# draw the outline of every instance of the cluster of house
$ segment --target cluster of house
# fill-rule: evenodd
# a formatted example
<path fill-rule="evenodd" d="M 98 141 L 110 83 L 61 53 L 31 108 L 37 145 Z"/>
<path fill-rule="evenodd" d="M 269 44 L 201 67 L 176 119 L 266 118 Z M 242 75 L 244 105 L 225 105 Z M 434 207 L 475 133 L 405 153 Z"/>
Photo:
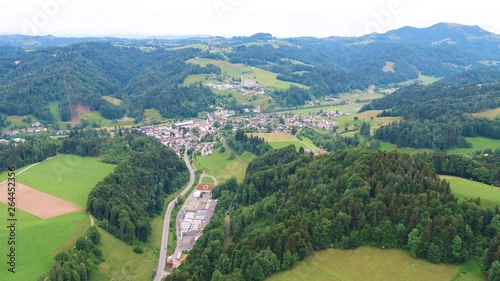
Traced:
<path fill-rule="evenodd" d="M 200 152 L 203 155 L 209 155 L 213 153 L 214 145 L 216 144 L 213 140 L 202 142 L 203 138 L 210 134 L 214 137 L 219 130 L 229 122 L 233 124 L 233 131 L 242 128 L 247 128 L 259 132 L 279 132 L 292 133 L 294 127 L 299 128 L 307 127 L 331 131 L 337 124 L 332 118 L 347 114 L 339 112 L 329 112 L 310 114 L 272 113 L 264 113 L 253 116 L 243 116 L 233 117 L 234 111 L 230 111 L 219 108 L 215 111 L 207 114 L 207 119 L 203 120 L 195 120 L 163 126 L 144 126 L 139 129 L 148 136 L 152 136 L 156 138 L 173 149 L 176 153 L 180 154 L 182 147 L 188 147 Z"/>
<path fill-rule="evenodd" d="M 31 127 L 27 128 L 21 128 L 8 131 L 4 132 L 5 135 L 11 135 L 11 136 L 23 133 L 32 133 L 45 132 L 48 130 L 39 122 L 34 122 L 36 123 L 31 123 Z"/>
<path fill-rule="evenodd" d="M 202 155 L 208 155 L 212 154 L 215 142 L 209 142 L 201 143 L 201 139 L 209 134 L 213 134 L 218 131 L 214 123 L 207 120 L 195 120 L 193 121 L 184 122 L 166 126 L 145 126 L 140 128 L 141 131 L 147 135 L 155 137 L 164 144 L 169 146 L 178 154 L 180 154 L 182 148 L 185 147 L 193 148 L 197 151 L 200 151 Z"/>
<path fill-rule="evenodd" d="M 215 83 L 207 83 L 206 85 L 214 89 L 220 90 L 235 91 L 239 91 L 243 93 L 243 95 L 261 95 L 265 94 L 265 88 L 261 86 L 255 81 L 251 79 L 246 79 L 242 81 L 235 81 Z"/>

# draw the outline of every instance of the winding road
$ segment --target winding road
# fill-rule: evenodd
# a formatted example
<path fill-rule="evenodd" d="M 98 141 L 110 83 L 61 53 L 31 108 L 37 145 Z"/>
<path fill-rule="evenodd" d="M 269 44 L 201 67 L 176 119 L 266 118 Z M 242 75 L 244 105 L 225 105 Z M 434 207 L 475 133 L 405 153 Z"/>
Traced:
<path fill-rule="evenodd" d="M 162 239 L 159 258 L 155 276 L 153 280 L 156 281 L 161 281 L 167 274 L 165 268 L 167 257 L 167 250 L 169 230 L 170 220 L 172 211 L 177 201 L 177 197 L 175 199 L 169 202 L 165 215 L 164 222 Z M 195 172 L 193 168 L 190 164 L 187 154 L 187 147 L 184 154 L 184 160 L 189 170 L 190 174 L 190 178 L 189 182 L 179 196 L 184 196 L 190 189 L 193 185 L 195 180 Z"/>

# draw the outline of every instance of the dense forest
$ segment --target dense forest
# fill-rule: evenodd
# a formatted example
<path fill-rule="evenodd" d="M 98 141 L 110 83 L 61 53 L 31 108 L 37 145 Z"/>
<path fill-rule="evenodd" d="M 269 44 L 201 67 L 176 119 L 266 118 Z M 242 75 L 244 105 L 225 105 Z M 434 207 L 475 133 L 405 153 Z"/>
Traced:
<path fill-rule="evenodd" d="M 68 46 L 43 48 L 28 52 L 8 52 L 0 63 L 4 71 L 0 77 L 0 113 L 8 115 L 25 115 L 32 114 L 42 122 L 51 123 L 55 121 L 55 116 L 49 110 L 49 102 L 59 102 L 59 110 L 62 121 L 68 121 L 75 115 L 78 105 L 99 112 L 108 119 L 122 118 L 126 115 L 134 118 L 144 114 L 144 109 L 151 108 L 158 109 L 164 117 L 195 117 L 198 111 L 209 110 L 209 105 L 214 103 L 214 96 L 210 90 L 199 85 L 187 87 L 179 86 L 189 74 L 196 74 L 217 71 L 213 66 L 207 69 L 193 64 L 186 64 L 185 61 L 200 54 L 200 50 L 191 48 L 173 51 L 158 49 L 152 52 L 145 52 L 136 47 L 117 47 L 107 43 L 80 43 Z M 123 100 L 121 105 L 114 105 L 103 99 L 104 95 L 112 96 Z M 0 125 L 5 125 L 0 116 Z"/>
<path fill-rule="evenodd" d="M 485 273 L 497 277 L 500 254 L 500 210 L 481 207 L 474 201 L 458 202 L 451 192 L 449 184 L 438 177 L 432 165 L 424 159 L 394 152 L 385 152 L 377 150 L 347 149 L 316 158 L 309 154 L 296 153 L 294 146 L 279 150 L 274 150 L 253 161 L 249 166 L 243 184 L 238 184 L 234 179 L 223 184 L 214 191 L 214 195 L 220 200 L 218 212 L 181 267 L 169 276 L 166 280 L 261 280 L 275 272 L 291 268 L 295 262 L 304 259 L 313 251 L 331 247 L 349 249 L 364 245 L 385 248 L 401 248 L 409 250 L 412 256 L 425 258 L 432 262 L 460 263 L 474 256 L 483 256 Z M 225 248 L 225 222 L 226 210 L 232 203 L 234 207 L 231 213 L 230 246 Z"/>
<path fill-rule="evenodd" d="M 19 168 L 34 163 L 42 161 L 50 157 L 57 155 L 58 147 L 55 141 L 46 136 L 40 136 L 36 138 L 27 138 L 24 142 L 14 145 L 14 143 L 0 144 L 0 160 L 0 173 L 4 171 L 9 167 L 14 167 Z"/>
<path fill-rule="evenodd" d="M 481 69 L 475 71 L 465 72 L 437 82 L 428 86 L 414 85 L 403 88 L 392 94 L 363 107 L 360 111 L 375 110 L 384 110 L 379 116 L 404 116 L 404 121 L 382 127 L 376 131 L 375 138 L 395 144 L 399 147 L 428 148 L 443 150 L 455 147 L 471 147 L 464 137 L 482 137 L 500 139 L 500 119 L 490 120 L 483 118 L 473 118 L 470 114 L 500 107 L 500 71 Z"/>

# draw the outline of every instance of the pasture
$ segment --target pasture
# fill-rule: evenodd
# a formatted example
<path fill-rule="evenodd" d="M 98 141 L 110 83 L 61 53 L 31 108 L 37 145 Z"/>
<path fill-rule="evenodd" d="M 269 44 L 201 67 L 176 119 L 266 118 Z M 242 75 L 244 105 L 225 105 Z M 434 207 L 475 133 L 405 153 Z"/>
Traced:
<path fill-rule="evenodd" d="M 16 253 L 17 259 L 16 270 L 16 274 L 9 273 L 7 270 L 7 264 L 3 263 L 0 267 L 0 280 L 25 281 L 36 281 L 39 275 L 46 274 L 52 263 L 54 256 L 59 252 L 73 247 L 77 237 L 84 235 L 86 230 L 90 225 L 90 221 L 86 213 L 82 211 L 68 214 L 48 219 L 42 219 L 23 211 L 20 209 L 16 209 L 17 226 L 16 229 Z M 0 244 L 0 252 L 4 254 L 8 253 L 8 245 L 5 241 Z M 5 226 L 0 229 L 0 237 L 8 237 L 8 230 Z M 8 206 L 2 203 L 0 206 L 0 213 L 7 214 Z M 66 243 L 69 241 L 73 243 Z"/>
<path fill-rule="evenodd" d="M 466 138 L 467 141 L 473 145 L 472 148 L 458 148 L 448 151 L 448 153 L 453 154 L 469 155 L 473 154 L 477 151 L 480 150 L 481 152 L 489 148 L 493 150 L 498 149 L 500 149 L 500 140 L 478 137 L 469 137 L 471 138 Z"/>
<path fill-rule="evenodd" d="M 298 151 L 302 146 L 304 149 L 308 148 L 314 151 L 318 152 L 320 149 L 315 145 L 310 140 L 306 138 L 306 140 L 302 141 L 298 139 L 294 136 L 289 134 L 283 133 L 255 133 L 252 135 L 262 138 L 269 143 L 270 146 L 274 149 L 280 149 L 286 147 L 290 145 L 294 145 Z"/>
<path fill-rule="evenodd" d="M 380 149 L 383 150 L 388 151 L 392 151 L 396 150 L 396 151 L 412 155 L 419 153 L 425 153 L 423 152 L 431 153 L 435 151 L 431 149 L 427 149 L 407 148 L 397 148 L 396 145 L 386 142 L 380 142 L 381 146 Z"/>
<path fill-rule="evenodd" d="M 478 117 L 478 118 L 482 117 L 487 118 L 492 120 L 498 117 L 500 117 L 500 107 L 498 107 L 498 108 L 485 111 L 479 113 L 475 113 L 471 115 L 474 117 Z"/>
<path fill-rule="evenodd" d="M 394 62 L 386 61 L 386 63 L 383 68 L 383 72 L 390 72 L 394 73 L 395 72 L 394 65 L 395 67 L 395 63 Z"/>
<path fill-rule="evenodd" d="M 447 176 L 441 175 L 440 178 L 445 179 L 449 182 L 453 194 L 460 200 L 480 198 L 480 201 L 482 206 L 494 208 L 495 206 L 500 205 L 500 188 L 495 187 L 469 180 L 457 177 L 451 176 Z"/>
<path fill-rule="evenodd" d="M 18 197 L 18 202 L 21 209 L 16 209 L 16 218 L 18 219 L 16 253 L 18 257 L 16 269 L 16 274 L 7 275 L 6 265 L 2 265 L 0 271 L 0 280 L 27 281 L 31 280 L 35 281 L 42 274 L 47 273 L 55 255 L 74 246 L 77 238 L 83 236 L 90 225 L 90 220 L 84 210 L 88 194 L 94 185 L 113 170 L 114 165 L 104 164 L 93 158 L 87 158 L 69 155 L 62 155 L 37 164 L 16 177 L 19 184 L 18 189 L 21 195 L 21 183 L 30 186 L 41 196 L 36 196 L 28 205 L 39 206 L 45 202 L 44 198 L 48 196 L 67 203 L 72 202 L 80 211 L 43 219 L 22 210 L 22 199 Z M 0 203 L 0 213 L 7 214 L 7 205 Z M 7 237 L 7 228 L 0 228 L 0 237 Z M 7 253 L 7 244 L 0 244 L 1 253 Z M 49 209 L 56 209 L 60 206 L 53 205 Z M 39 204 L 35 200 L 43 200 Z M 6 174 L 2 173 L 3 180 Z M 22 171 L 21 167 L 18 172 Z"/>
<path fill-rule="evenodd" d="M 134 247 L 127 244 L 101 229 L 99 229 L 102 237 L 102 250 L 105 261 L 98 266 L 98 270 L 93 272 L 90 279 L 91 281 L 114 280 L 132 281 L 139 280 L 151 280 L 152 278 L 154 269 L 156 268 L 158 251 L 144 246 L 144 253 L 138 254 L 133 251 Z"/>
<path fill-rule="evenodd" d="M 94 158 L 69 155 L 62 155 L 34 166 L 17 177 L 18 182 L 22 183 L 30 187 L 76 204 L 84 208 L 86 207 L 87 196 L 94 187 L 96 183 L 112 172 L 115 166 L 110 164 L 103 163 Z"/>
<path fill-rule="evenodd" d="M 115 98 L 110 96 L 102 96 L 103 99 L 114 105 L 117 105 L 118 106 L 122 104 L 122 100 L 120 99 Z"/>
<path fill-rule="evenodd" d="M 146 109 L 144 113 L 146 118 L 148 118 L 150 120 L 154 120 L 159 121 L 163 120 L 163 118 L 160 113 L 159 110 L 155 109 Z"/>
<path fill-rule="evenodd" d="M 277 273 L 266 279 L 269 281 L 307 281 L 311 280 L 320 281 L 341 280 L 346 281 L 371 280 L 403 280 L 407 281 L 428 280 L 451 280 L 461 268 L 457 265 L 433 264 L 425 260 L 414 258 L 406 251 L 399 249 L 392 249 L 386 250 L 364 247 L 360 247 L 354 250 L 347 250 L 329 249 L 317 252 L 304 261 L 298 263 L 293 269 L 286 271 Z M 482 280 L 480 279 L 467 279 L 470 280 Z"/>
<path fill-rule="evenodd" d="M 288 89 L 292 85 L 299 87 L 306 88 L 308 87 L 300 84 L 277 80 L 277 74 L 275 73 L 252 67 L 242 64 L 233 64 L 229 62 L 225 61 L 211 59 L 197 58 L 186 61 L 190 63 L 198 64 L 204 66 L 211 64 L 215 65 L 221 68 L 222 73 L 231 77 L 229 78 L 240 79 L 243 75 L 243 79 L 251 79 L 256 81 L 260 85 L 274 88 L 279 89 Z"/>
<path fill-rule="evenodd" d="M 220 153 L 220 148 L 215 149 L 213 154 L 208 156 L 197 156 L 194 164 L 197 170 L 205 170 L 205 172 L 213 176 L 217 179 L 220 184 L 224 182 L 232 177 L 236 177 L 240 183 L 243 179 L 246 172 L 246 168 L 248 164 L 255 156 L 248 152 L 244 152 L 243 155 L 239 156 L 240 159 L 236 158 L 231 160 L 229 160 L 231 154 L 231 150 L 227 150 L 223 153 Z"/>

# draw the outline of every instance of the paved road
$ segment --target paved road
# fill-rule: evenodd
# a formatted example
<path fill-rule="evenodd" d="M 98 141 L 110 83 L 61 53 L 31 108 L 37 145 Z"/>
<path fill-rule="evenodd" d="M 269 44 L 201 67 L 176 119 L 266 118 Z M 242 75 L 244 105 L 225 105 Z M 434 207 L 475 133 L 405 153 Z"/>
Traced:
<path fill-rule="evenodd" d="M 177 200 L 175 199 L 169 202 L 165 215 L 164 222 L 162 239 L 159 258 L 155 276 L 153 281 L 161 281 L 167 274 L 164 269 L 166 264 L 169 229 L 171 214 Z M 187 152 L 188 148 L 187 147 L 184 156 L 184 160 L 189 170 L 190 174 L 190 179 L 188 184 L 179 196 L 184 196 L 190 189 L 194 183 L 195 177 L 194 170 L 191 166 L 186 152 Z"/>

